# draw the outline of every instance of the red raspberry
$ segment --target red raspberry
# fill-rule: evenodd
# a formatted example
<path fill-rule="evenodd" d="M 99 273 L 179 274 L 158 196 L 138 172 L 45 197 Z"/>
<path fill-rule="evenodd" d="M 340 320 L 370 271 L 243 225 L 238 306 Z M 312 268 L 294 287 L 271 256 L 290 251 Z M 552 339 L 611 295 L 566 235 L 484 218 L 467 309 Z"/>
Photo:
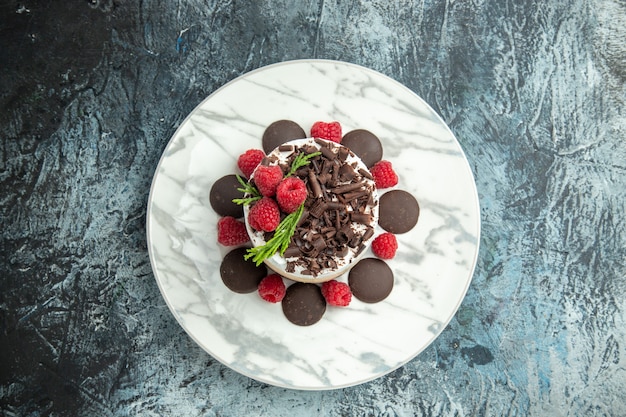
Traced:
<path fill-rule="evenodd" d="M 321 290 L 322 294 L 329 305 L 341 307 L 348 306 L 351 300 L 352 294 L 349 285 L 343 282 L 333 280 L 322 283 Z"/>
<path fill-rule="evenodd" d="M 217 225 L 218 229 L 218 235 L 217 239 L 219 243 L 225 246 L 235 246 L 246 243 L 250 240 L 244 223 L 237 220 L 231 216 L 227 216 L 220 218 Z"/>
<path fill-rule="evenodd" d="M 395 255 L 398 248 L 398 245 L 396 237 L 394 234 L 385 232 L 375 238 L 372 243 L 372 250 L 374 254 L 378 257 L 382 259 L 392 259 Z"/>
<path fill-rule="evenodd" d="M 261 150 L 257 149 L 250 149 L 245 152 L 239 156 L 237 163 L 238 166 L 246 178 L 250 178 L 251 175 L 264 157 L 265 157 L 265 153 Z"/>
<path fill-rule="evenodd" d="M 259 165 L 254 172 L 254 182 L 257 188 L 262 195 L 268 197 L 272 197 L 275 195 L 277 186 L 283 180 L 283 170 L 277 165 L 267 166 L 263 165 Z"/>
<path fill-rule="evenodd" d="M 311 128 L 311 136 L 314 138 L 320 138 L 329 140 L 340 144 L 342 137 L 342 129 L 340 123 L 336 121 L 328 122 L 316 121 Z"/>
<path fill-rule="evenodd" d="M 375 182 L 377 188 L 387 188 L 395 186 L 398 182 L 398 177 L 394 170 L 393 170 L 391 162 L 385 160 L 381 160 L 374 165 L 370 170 Z"/>
<path fill-rule="evenodd" d="M 276 193 L 276 199 L 282 211 L 288 214 L 295 212 L 299 207 L 307 198 L 307 189 L 304 181 L 297 177 L 287 177 L 278 185 Z"/>
<path fill-rule="evenodd" d="M 248 221 L 251 227 L 255 229 L 255 230 L 269 232 L 274 231 L 280 223 L 280 213 L 278 205 L 272 198 L 267 197 L 263 197 L 254 204 L 250 209 L 248 215 Z"/>
<path fill-rule="evenodd" d="M 266 301 L 273 303 L 277 303 L 281 301 L 284 297 L 286 293 L 286 287 L 281 276 L 277 274 L 272 274 L 267 276 L 261 280 L 258 286 L 258 291 L 260 296 Z"/>

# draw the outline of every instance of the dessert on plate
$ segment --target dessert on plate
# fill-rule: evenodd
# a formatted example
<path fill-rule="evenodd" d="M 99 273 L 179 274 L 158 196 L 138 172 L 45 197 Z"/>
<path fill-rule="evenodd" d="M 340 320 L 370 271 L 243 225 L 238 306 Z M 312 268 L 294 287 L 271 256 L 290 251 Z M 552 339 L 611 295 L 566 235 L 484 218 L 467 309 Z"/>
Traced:
<path fill-rule="evenodd" d="M 398 247 L 395 234 L 408 232 L 416 225 L 419 214 L 419 204 L 409 192 L 393 188 L 400 182 L 390 162 L 382 160 L 383 150 L 379 139 L 372 133 L 363 129 L 354 130 L 343 136 L 339 122 L 316 122 L 310 129 L 310 138 L 294 121 L 278 120 L 267 127 L 262 138 L 262 149 L 250 149 L 239 156 L 237 165 L 243 176 L 228 174 L 214 183 L 210 192 L 210 204 L 220 217 L 218 224 L 218 242 L 224 246 L 235 246 L 223 259 L 220 274 L 225 285 L 234 292 L 249 293 L 257 291 L 261 298 L 272 303 L 281 303 L 284 316 L 295 325 L 310 326 L 322 318 L 327 306 L 344 307 L 349 305 L 353 296 L 362 302 L 375 303 L 384 300 L 393 290 L 393 272 L 387 263 L 392 261 Z"/>

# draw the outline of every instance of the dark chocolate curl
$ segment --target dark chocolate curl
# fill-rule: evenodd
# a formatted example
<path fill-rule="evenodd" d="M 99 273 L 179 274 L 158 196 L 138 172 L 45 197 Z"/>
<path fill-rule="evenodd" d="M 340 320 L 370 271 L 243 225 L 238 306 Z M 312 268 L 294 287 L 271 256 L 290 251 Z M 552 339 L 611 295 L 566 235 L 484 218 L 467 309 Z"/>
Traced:
<path fill-rule="evenodd" d="M 339 231 L 342 236 L 344 237 L 346 242 L 350 241 L 354 236 L 354 232 L 350 224 L 344 224 Z"/>
<path fill-rule="evenodd" d="M 327 203 L 327 209 L 332 210 L 345 210 L 345 205 L 341 203 L 332 201 Z"/>
<path fill-rule="evenodd" d="M 325 146 L 320 147 L 320 151 L 324 156 L 325 157 L 330 160 L 334 159 L 336 156 L 334 152 L 330 149 Z"/>
<path fill-rule="evenodd" d="M 373 219 L 371 214 L 365 213 L 356 213 L 354 212 L 350 214 L 351 221 L 362 224 L 370 224 Z"/>
<path fill-rule="evenodd" d="M 358 171 L 362 176 L 371 180 L 373 180 L 373 177 L 370 172 L 362 168 L 361 167 Z"/>
<path fill-rule="evenodd" d="M 347 147 L 343 147 L 339 149 L 337 157 L 341 162 L 345 162 L 350 152 Z"/>
<path fill-rule="evenodd" d="M 305 223 L 309 216 L 309 211 L 306 209 L 304 209 L 302 214 L 299 220 L 298 219 L 297 227 L 300 227 Z"/>
<path fill-rule="evenodd" d="M 368 227 L 364 233 L 361 240 L 366 241 L 372 237 L 374 233 L 374 229 L 372 227 Z"/>
<path fill-rule="evenodd" d="M 300 248 L 296 245 L 292 245 L 294 246 L 289 246 L 286 250 L 283 256 L 286 258 L 297 257 L 302 255 Z"/>
<path fill-rule="evenodd" d="M 314 248 L 317 252 L 320 252 L 327 247 L 325 241 L 323 237 L 319 235 L 318 235 L 311 242 Z"/>
<path fill-rule="evenodd" d="M 355 200 L 361 197 L 364 197 L 370 194 L 367 190 L 359 190 L 348 193 L 344 194 L 344 198 L 349 201 Z"/>
<path fill-rule="evenodd" d="M 351 183 L 339 186 L 332 189 L 330 190 L 334 192 L 334 193 L 341 194 L 348 193 L 346 192 L 352 191 L 365 187 L 365 184 L 364 184 L 360 182 L 353 182 L 355 183 Z"/>
<path fill-rule="evenodd" d="M 342 181 L 352 181 L 358 174 L 351 165 L 347 164 L 343 164 L 339 170 L 339 179 Z"/>
<path fill-rule="evenodd" d="M 317 199 L 312 205 L 309 210 L 310 215 L 316 218 L 318 218 L 322 217 L 326 209 L 326 203 L 321 199 Z"/>
<path fill-rule="evenodd" d="M 315 198 L 319 198 L 323 196 L 322 191 L 319 183 L 316 176 L 315 172 L 311 169 L 309 172 L 309 184 L 310 184 L 314 199 Z"/>

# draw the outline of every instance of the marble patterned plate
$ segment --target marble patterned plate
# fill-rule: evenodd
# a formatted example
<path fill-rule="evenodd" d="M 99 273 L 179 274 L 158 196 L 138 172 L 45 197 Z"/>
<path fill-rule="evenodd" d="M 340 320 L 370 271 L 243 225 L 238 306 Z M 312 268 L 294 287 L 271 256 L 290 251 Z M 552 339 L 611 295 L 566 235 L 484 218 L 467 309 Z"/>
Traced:
<path fill-rule="evenodd" d="M 424 101 L 403 85 L 375 71 L 343 62 L 320 60 L 300 60 L 280 63 L 254 70 L 226 84 L 198 105 L 175 132 L 161 158 L 152 183 L 147 212 L 147 235 L 150 260 L 159 288 L 173 315 L 193 340 L 220 362 L 243 375 L 273 385 L 302 390 L 322 390 L 352 386 L 384 375 L 413 359 L 439 335 L 457 310 L 469 286 L 477 258 L 480 230 L 479 205 L 473 176 L 460 145 L 444 122 Z M 227 174 L 237 173 L 236 162 L 238 155 L 251 148 L 261 148 L 262 133 L 272 121 L 291 118 L 307 131 L 316 120 L 339 120 L 345 132 L 362 127 L 378 135 L 384 145 L 384 159 L 390 160 L 401 178 L 398 187 L 415 195 L 422 211 L 416 228 L 398 237 L 400 248 L 395 258 L 388 262 L 395 274 L 395 287 L 387 299 L 373 305 L 354 300 L 347 308 L 329 307 L 319 323 L 306 327 L 293 326 L 284 316 L 280 304 L 265 303 L 256 293 L 243 295 L 230 292 L 222 283 L 219 272 L 220 260 L 229 251 L 216 243 L 217 216 L 209 204 L 209 191 L 214 181 Z"/>

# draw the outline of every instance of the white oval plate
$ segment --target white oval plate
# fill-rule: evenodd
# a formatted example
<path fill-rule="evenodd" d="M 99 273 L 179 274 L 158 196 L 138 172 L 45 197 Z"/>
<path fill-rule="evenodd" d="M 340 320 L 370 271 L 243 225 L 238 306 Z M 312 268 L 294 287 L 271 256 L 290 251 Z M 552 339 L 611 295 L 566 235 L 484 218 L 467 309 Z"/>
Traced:
<path fill-rule="evenodd" d="M 224 85 L 196 107 L 174 134 L 163 153 L 152 182 L 147 211 L 147 236 L 150 260 L 160 291 L 176 319 L 194 341 L 215 358 L 235 371 L 268 384 L 295 389 L 324 390 L 360 384 L 391 372 L 419 354 L 436 338 L 455 314 L 471 282 L 479 247 L 480 225 L 478 196 L 470 167 L 456 138 L 437 114 L 419 97 L 403 85 L 375 71 L 343 62 L 320 60 L 298 60 L 271 65 L 250 72 Z M 369 129 L 382 140 L 385 159 L 390 160 L 399 176 L 398 188 L 414 194 L 422 209 L 417 226 L 406 234 L 398 235 L 399 251 L 388 263 L 395 274 L 395 285 L 389 297 L 380 303 L 366 304 L 354 299 L 347 308 L 328 307 L 324 317 L 315 325 L 304 327 L 293 325 L 284 317 L 280 304 L 268 304 L 255 293 L 243 295 L 231 292 L 222 283 L 219 272 L 221 258 L 230 250 L 217 244 L 216 227 L 218 217 L 209 204 L 209 192 L 214 181 L 228 174 L 237 173 L 236 158 L 248 148 L 261 148 L 261 136 L 269 123 L 281 119 L 295 120 L 306 132 L 316 120 L 341 122 L 344 133 L 357 128 Z"/>

